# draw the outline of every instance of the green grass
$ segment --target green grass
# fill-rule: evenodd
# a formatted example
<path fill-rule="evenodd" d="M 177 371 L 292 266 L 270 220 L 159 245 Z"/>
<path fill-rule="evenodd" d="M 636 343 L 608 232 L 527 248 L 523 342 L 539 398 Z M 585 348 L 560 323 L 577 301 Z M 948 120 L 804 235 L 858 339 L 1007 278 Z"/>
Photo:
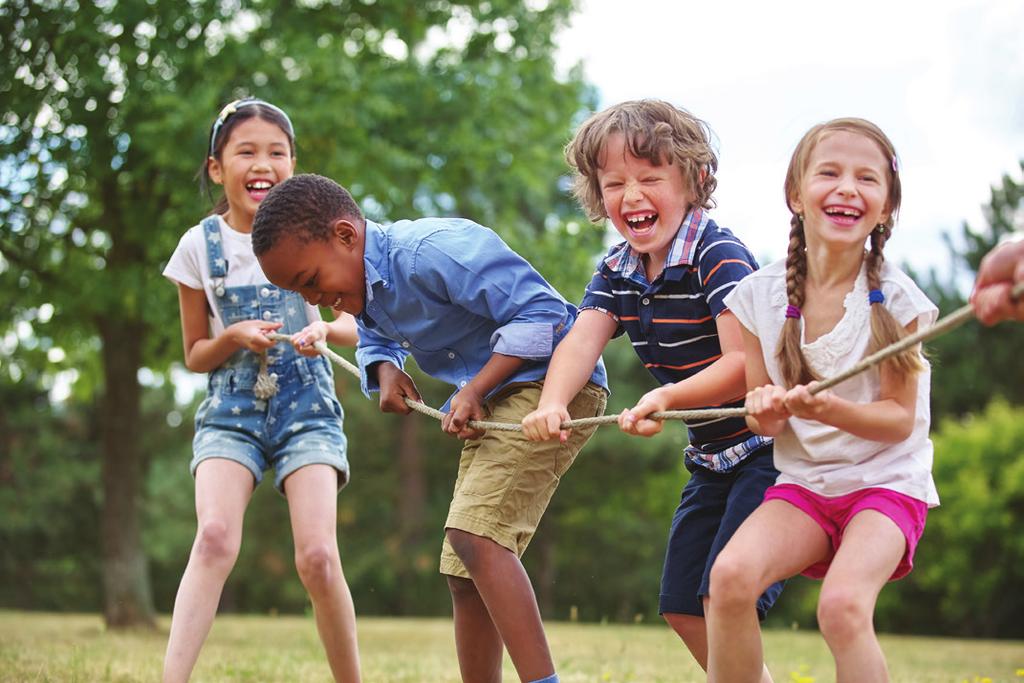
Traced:
<path fill-rule="evenodd" d="M 159 681 L 168 621 L 161 620 L 161 633 L 106 633 L 101 617 L 93 615 L 63 615 L 0 611 L 0 682 L 121 683 Z M 548 622 L 548 633 L 563 683 L 682 683 L 703 681 L 703 674 L 668 628 L 660 625 L 609 625 Z M 330 683 L 330 675 L 311 618 L 296 616 L 219 616 L 192 678 L 196 683 L 229 681 Z M 359 618 L 359 635 L 364 677 L 367 683 L 459 683 L 450 621 L 442 619 Z M 990 641 L 882 636 L 894 682 L 919 683 L 1024 683 L 1024 643 L 1017 641 Z M 830 654 L 817 632 L 770 631 L 765 634 L 766 654 L 776 683 L 823 683 L 834 679 Z M 518 680 L 506 658 L 505 681 Z"/>

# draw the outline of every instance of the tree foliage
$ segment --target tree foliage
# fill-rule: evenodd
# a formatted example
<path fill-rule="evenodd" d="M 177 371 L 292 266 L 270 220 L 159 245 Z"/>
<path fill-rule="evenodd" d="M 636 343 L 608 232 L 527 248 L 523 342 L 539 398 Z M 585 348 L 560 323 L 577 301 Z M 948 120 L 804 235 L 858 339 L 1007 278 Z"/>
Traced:
<path fill-rule="evenodd" d="M 1018 404 L 1024 403 L 1024 366 L 1020 361 L 1020 351 L 1024 346 L 1024 326 L 1006 323 L 992 327 L 970 323 L 928 343 L 928 349 L 933 366 L 933 414 L 936 419 L 950 415 L 960 416 L 982 409 L 994 398 L 999 396 Z M 987 225 L 979 228 L 963 223 L 959 239 L 965 247 L 958 249 L 949 235 L 945 235 L 953 265 L 951 271 L 940 273 L 931 271 L 924 289 L 945 314 L 965 304 L 964 281 L 972 282 L 982 258 L 1005 235 L 1015 230 L 1024 229 L 1024 179 L 1015 179 L 1006 173 L 998 184 L 992 187 L 990 204 L 984 209 Z"/>
<path fill-rule="evenodd" d="M 205 198 L 197 198 L 189 180 L 204 156 L 209 122 L 223 103 L 242 94 L 257 94 L 289 110 L 299 133 L 300 168 L 331 175 L 350 187 L 372 216 L 385 219 L 435 213 L 460 213 L 501 230 L 521 246 L 551 244 L 546 235 L 561 230 L 571 205 L 558 189 L 560 151 L 572 122 L 591 97 L 577 73 L 554 77 L 552 36 L 572 9 L 569 0 L 556 0 L 535 11 L 518 2 L 241 2 L 222 0 L 163 3 L 13 0 L 0 6 L 0 90 L 8 106 L 0 126 L 0 303 L 4 330 L 24 330 L 3 356 L 7 374 L 24 376 L 35 360 L 22 353 L 22 337 L 43 350 L 63 350 L 43 371 L 74 370 L 76 397 L 95 405 L 103 484 L 102 533 L 107 621 L 113 625 L 150 622 L 152 610 L 139 531 L 139 497 L 149 455 L 140 450 L 142 415 L 138 373 L 144 366 L 161 372 L 181 356 L 174 289 L 158 275 L 181 233 L 209 210 Z"/>
<path fill-rule="evenodd" d="M 182 357 L 175 289 L 158 275 L 181 234 L 212 206 L 190 182 L 205 152 L 210 121 L 222 103 L 248 93 L 274 101 L 290 113 L 297 131 L 299 170 L 327 174 L 350 188 L 370 216 L 383 221 L 430 214 L 463 215 L 494 228 L 570 299 L 578 301 L 602 246 L 603 229 L 589 226 L 567 196 L 561 148 L 596 97 L 576 71 L 555 77 L 553 36 L 571 12 L 571 3 L 469 2 L 252 2 L 192 0 L 186 3 L 8 1 L 0 5 L 0 91 L 7 106 L 0 125 L 0 505 L 0 541 L 8 550 L 0 563 L 0 605 L 12 607 L 106 611 L 110 624 L 146 623 L 152 607 L 169 612 L 194 533 L 193 485 L 188 472 L 192 408 L 176 404 L 168 369 Z M 1020 509 L 1018 410 L 988 402 L 996 394 L 1021 404 L 1021 326 L 967 326 L 931 343 L 936 417 L 978 413 L 973 422 L 946 422 L 936 437 L 936 478 L 945 504 L 930 519 L 914 574 L 883 592 L 877 619 L 883 628 L 1019 636 L 1006 590 L 1021 592 L 1012 529 Z M 657 619 L 658 583 L 669 521 L 687 475 L 681 464 L 686 431 L 675 423 L 653 440 L 630 438 L 611 428 L 600 429 L 563 481 L 525 559 L 547 617 L 622 620 Z M 360 614 L 445 614 L 451 604 L 436 569 L 443 522 L 456 472 L 459 445 L 425 417 L 383 415 L 359 394 L 356 380 L 338 372 L 353 479 L 339 496 L 338 526 L 342 560 Z M 245 611 L 302 611 L 308 602 L 294 571 L 288 517 L 279 494 L 264 484 L 249 508 L 240 558 L 225 590 L 222 608 Z M 985 230 L 964 229 L 965 254 L 954 273 L 932 274 L 930 292 L 946 313 L 963 302 L 962 285 L 989 246 L 1020 220 L 1021 183 L 1007 176 L 994 192 Z M 605 354 L 613 390 L 609 411 L 627 408 L 652 385 L 628 344 L 619 339 Z M 773 613 L 776 619 L 813 622 L 813 590 L 793 581 Z M 449 389 L 417 373 L 416 381 L 430 404 L 441 404 Z M 49 391 L 75 379 L 69 400 L 52 404 Z"/>

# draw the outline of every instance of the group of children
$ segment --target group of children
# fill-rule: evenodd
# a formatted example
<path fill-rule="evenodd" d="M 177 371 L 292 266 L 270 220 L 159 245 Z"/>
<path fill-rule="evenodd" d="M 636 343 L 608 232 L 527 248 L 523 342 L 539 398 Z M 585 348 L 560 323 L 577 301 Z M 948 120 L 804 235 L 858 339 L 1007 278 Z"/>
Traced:
<path fill-rule="evenodd" d="M 875 601 L 884 584 L 909 572 L 928 509 L 939 503 L 931 476 L 928 363 L 916 347 L 826 392 L 813 385 L 936 319 L 937 310 L 907 276 L 883 260 L 900 202 L 899 164 L 891 142 L 875 125 L 860 119 L 837 119 L 812 128 L 797 145 L 786 176 L 784 196 L 792 214 L 787 258 L 762 269 L 738 237 L 709 218 L 718 163 L 706 124 L 684 110 L 656 100 L 625 102 L 594 115 L 580 127 L 566 151 L 579 201 L 592 220 L 609 220 L 624 240 L 602 257 L 577 309 L 492 231 L 467 219 L 426 218 L 383 225 L 367 220 L 347 190 L 321 175 L 295 175 L 294 129 L 284 111 L 259 99 L 243 99 L 223 108 L 211 129 L 201 177 L 223 187 L 224 198 L 211 215 L 184 235 L 163 274 L 178 285 L 186 366 L 209 375 L 209 392 L 197 412 L 191 471 L 195 478 L 198 531 L 175 602 L 163 680 L 187 681 L 214 618 L 221 590 L 239 552 L 243 514 L 256 484 L 270 468 L 289 505 L 298 568 L 335 680 L 360 681 L 354 610 L 340 562 L 336 536 L 336 496 L 349 479 L 346 442 L 329 366 L 313 347 L 319 341 L 355 347 L 365 393 L 378 392 L 382 411 L 407 413 L 406 398 L 421 398 L 403 363 L 412 354 L 421 370 L 454 386 L 441 428 L 464 441 L 439 560 L 452 597 L 457 654 L 463 681 L 499 682 L 504 649 L 523 682 L 558 681 L 531 584 L 520 560 L 560 480 L 595 429 L 562 429 L 565 420 L 603 415 L 609 386 L 600 353 L 612 338 L 626 332 L 641 361 L 661 385 L 619 416 L 619 427 L 630 434 L 652 436 L 663 428 L 650 414 L 675 408 L 746 407 L 747 415 L 691 423 L 684 464 L 690 473 L 671 523 L 658 608 L 713 682 L 768 681 L 758 626 L 789 577 L 801 573 L 824 580 L 817 615 L 841 681 L 886 681 L 886 665 L 871 624 Z M 1019 248 L 1010 245 L 986 260 L 975 299 L 985 322 L 1021 314 L 1006 283 L 1024 277 Z M 474 430 L 468 422 L 484 419 L 521 423 L 523 433 Z M 279 330 L 291 335 L 291 345 L 275 345 L 266 335 Z M 319 306 L 334 310 L 334 321 L 320 320 Z"/>

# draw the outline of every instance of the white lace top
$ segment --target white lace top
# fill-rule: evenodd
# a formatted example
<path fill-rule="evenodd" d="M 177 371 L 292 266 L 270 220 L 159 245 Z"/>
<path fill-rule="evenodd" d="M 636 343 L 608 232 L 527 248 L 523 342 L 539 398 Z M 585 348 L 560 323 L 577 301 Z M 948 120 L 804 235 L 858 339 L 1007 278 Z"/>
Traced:
<path fill-rule="evenodd" d="M 797 484 L 825 496 L 838 496 L 869 487 L 889 488 L 936 507 L 939 501 L 931 474 L 933 447 L 928 435 L 930 420 L 930 366 L 925 359 L 925 370 L 919 375 L 915 423 L 910 438 L 894 444 L 865 440 L 816 421 L 791 418 L 782 433 L 775 437 L 775 464 L 781 474 L 777 483 Z M 785 385 L 775 355 L 787 304 L 784 261 L 778 261 L 745 277 L 728 296 L 725 303 L 744 327 L 760 338 L 765 366 L 773 383 Z M 852 290 L 845 296 L 845 314 L 833 329 L 809 344 L 801 344 L 805 357 L 818 375 L 828 378 L 853 366 L 865 356 L 870 340 L 870 308 L 865 274 L 862 270 Z M 906 274 L 885 262 L 880 275 L 886 306 L 902 326 L 917 320 L 919 329 L 934 323 L 939 310 Z M 852 402 L 867 403 L 878 399 L 880 383 L 878 368 L 872 368 L 834 387 L 831 391 Z"/>

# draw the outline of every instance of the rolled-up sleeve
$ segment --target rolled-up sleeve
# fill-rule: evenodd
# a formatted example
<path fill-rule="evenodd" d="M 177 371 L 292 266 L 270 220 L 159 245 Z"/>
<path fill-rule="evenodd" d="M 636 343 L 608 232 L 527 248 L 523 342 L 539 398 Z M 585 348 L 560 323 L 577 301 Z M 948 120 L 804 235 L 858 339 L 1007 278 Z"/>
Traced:
<path fill-rule="evenodd" d="M 356 360 L 360 370 L 360 387 L 363 394 L 369 398 L 371 393 L 380 390 L 379 384 L 375 376 L 371 378 L 367 372 L 368 366 L 378 362 L 391 362 L 401 369 L 404 369 L 404 363 L 409 354 L 393 341 L 382 336 L 360 323 L 358 331 L 359 341 L 356 351 Z"/>

